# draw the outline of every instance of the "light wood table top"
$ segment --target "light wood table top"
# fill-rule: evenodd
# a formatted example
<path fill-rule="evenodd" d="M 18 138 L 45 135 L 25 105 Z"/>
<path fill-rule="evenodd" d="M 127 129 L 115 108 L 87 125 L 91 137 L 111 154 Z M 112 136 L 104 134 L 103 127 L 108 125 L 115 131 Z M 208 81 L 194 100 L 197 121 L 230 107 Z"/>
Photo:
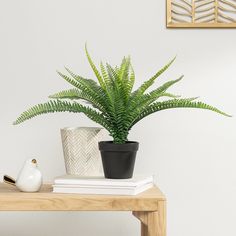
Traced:
<path fill-rule="evenodd" d="M 132 211 L 133 215 L 140 221 L 141 229 L 141 236 L 166 236 L 166 201 L 165 197 L 158 187 L 154 187 L 140 194 L 134 196 L 108 195 L 89 195 L 52 193 L 52 184 L 44 184 L 40 192 L 34 193 L 26 193 L 18 191 L 15 187 L 0 182 L 0 211 Z"/>
<path fill-rule="evenodd" d="M 52 186 L 48 184 L 43 185 L 40 192 L 34 193 L 25 193 L 18 190 L 13 186 L 8 185 L 4 183 L 0 183 L 0 211 L 156 211 L 158 206 L 157 202 L 165 199 L 165 197 L 161 191 L 156 186 L 142 193 L 135 196 L 107 195 L 95 195 L 73 194 L 52 193 Z"/>

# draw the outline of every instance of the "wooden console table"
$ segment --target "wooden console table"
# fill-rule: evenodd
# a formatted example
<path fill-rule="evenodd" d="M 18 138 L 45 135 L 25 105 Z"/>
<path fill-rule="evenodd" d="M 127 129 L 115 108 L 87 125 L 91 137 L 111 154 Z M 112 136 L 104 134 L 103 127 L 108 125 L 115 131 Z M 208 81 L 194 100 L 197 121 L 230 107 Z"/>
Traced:
<path fill-rule="evenodd" d="M 51 185 L 44 185 L 39 193 L 23 193 L 18 191 L 15 187 L 0 183 L 0 211 L 132 211 L 133 215 L 141 221 L 141 236 L 166 236 L 166 199 L 162 192 L 156 187 L 154 187 L 136 196 L 122 196 L 100 195 L 90 195 L 68 194 L 64 194 L 52 193 L 52 189 Z"/>

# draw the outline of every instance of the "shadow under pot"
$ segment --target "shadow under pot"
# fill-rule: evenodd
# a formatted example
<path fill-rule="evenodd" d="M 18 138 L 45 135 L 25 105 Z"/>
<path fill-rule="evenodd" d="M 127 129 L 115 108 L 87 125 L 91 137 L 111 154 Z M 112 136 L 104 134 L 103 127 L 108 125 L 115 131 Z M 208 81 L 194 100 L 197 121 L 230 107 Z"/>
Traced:
<path fill-rule="evenodd" d="M 114 179 L 125 179 L 132 178 L 135 163 L 136 155 L 139 146 L 138 142 L 129 141 L 123 144 L 118 144 L 114 143 L 111 141 L 101 141 L 103 142 L 99 142 L 99 149 L 101 153 L 103 167 L 105 178 Z"/>

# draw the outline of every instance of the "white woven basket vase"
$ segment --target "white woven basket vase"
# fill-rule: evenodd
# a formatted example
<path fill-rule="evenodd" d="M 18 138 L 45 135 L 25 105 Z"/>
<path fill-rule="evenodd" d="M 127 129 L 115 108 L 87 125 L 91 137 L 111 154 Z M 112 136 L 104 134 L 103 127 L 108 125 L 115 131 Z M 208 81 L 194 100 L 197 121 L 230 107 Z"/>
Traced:
<path fill-rule="evenodd" d="M 102 163 L 100 153 L 98 147 L 98 142 L 107 139 L 108 134 L 106 130 L 102 128 L 96 127 L 78 127 L 76 128 L 65 128 L 61 129 L 61 135 L 64 155 L 65 163 L 66 170 L 67 174 L 73 175 L 88 176 L 102 176 L 103 172 Z"/>

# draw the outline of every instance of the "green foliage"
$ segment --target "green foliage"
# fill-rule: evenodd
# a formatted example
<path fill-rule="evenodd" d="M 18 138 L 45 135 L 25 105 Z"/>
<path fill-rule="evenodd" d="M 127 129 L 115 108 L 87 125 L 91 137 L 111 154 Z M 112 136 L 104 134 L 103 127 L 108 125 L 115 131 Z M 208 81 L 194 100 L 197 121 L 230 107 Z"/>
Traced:
<path fill-rule="evenodd" d="M 178 79 L 169 81 L 149 92 L 147 91 L 154 83 L 159 76 L 168 69 L 175 59 L 172 60 L 148 80 L 143 83 L 138 89 L 132 92 L 135 80 L 135 75 L 129 57 L 124 57 L 120 66 L 115 68 L 108 64 L 100 63 L 100 71 L 95 65 L 90 56 L 86 47 L 85 48 L 86 54 L 90 65 L 98 81 L 87 79 L 75 74 L 66 67 L 67 75 L 58 72 L 60 76 L 74 87 L 74 88 L 56 93 L 50 96 L 49 99 L 55 99 L 45 103 L 34 106 L 21 114 L 13 124 L 19 124 L 29 119 L 42 114 L 58 112 L 64 112 L 83 113 L 92 120 L 107 129 L 110 134 L 113 138 L 115 143 L 121 144 L 127 142 L 129 132 L 134 125 L 141 120 L 151 114 L 163 110 L 177 108 L 197 108 L 210 110 L 225 116 L 230 116 L 216 108 L 201 102 L 195 101 L 198 98 L 189 98 L 181 99 L 180 96 L 166 92 L 170 87 L 181 80 L 183 76 Z M 168 100 L 159 100 L 165 97 L 172 98 Z"/>

